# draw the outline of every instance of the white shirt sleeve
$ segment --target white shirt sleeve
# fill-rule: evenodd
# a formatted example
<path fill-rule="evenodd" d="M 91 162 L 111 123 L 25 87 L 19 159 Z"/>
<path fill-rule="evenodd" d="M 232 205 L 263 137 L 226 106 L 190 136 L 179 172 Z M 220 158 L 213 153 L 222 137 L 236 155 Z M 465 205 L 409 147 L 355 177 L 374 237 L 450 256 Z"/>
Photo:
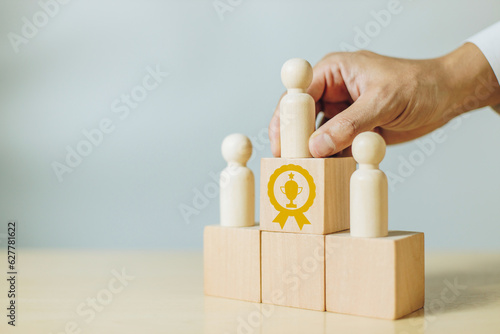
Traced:
<path fill-rule="evenodd" d="M 475 44 L 482 52 L 485 56 L 493 70 L 498 81 L 500 82 L 500 21 L 473 36 L 465 41 Z M 495 106 L 491 107 L 500 113 L 500 105 Z"/>

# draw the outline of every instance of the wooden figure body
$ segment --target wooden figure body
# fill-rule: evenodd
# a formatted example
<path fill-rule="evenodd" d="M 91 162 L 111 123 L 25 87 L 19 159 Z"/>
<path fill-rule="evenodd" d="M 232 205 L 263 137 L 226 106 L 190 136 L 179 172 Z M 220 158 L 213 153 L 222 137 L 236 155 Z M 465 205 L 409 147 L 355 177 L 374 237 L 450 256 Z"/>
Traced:
<path fill-rule="evenodd" d="M 295 58 L 287 61 L 283 66 L 281 72 L 282 82 L 287 89 L 287 93 L 280 102 L 280 131 L 281 153 L 281 158 L 308 158 L 312 157 L 309 149 L 309 138 L 315 130 L 315 103 L 313 99 L 306 91 L 312 81 L 313 74 L 311 65 L 306 61 L 302 59 Z"/>
<path fill-rule="evenodd" d="M 384 140 L 379 134 L 372 132 L 363 132 L 354 139 L 352 146 L 353 157 L 359 163 L 359 169 L 352 174 L 350 184 L 350 222 L 351 236 L 356 237 L 384 237 L 388 235 L 388 184 L 386 175 L 377 167 L 384 157 L 386 146 Z"/>
<path fill-rule="evenodd" d="M 253 173 L 246 165 L 252 153 L 252 145 L 249 139 L 245 136 L 241 134 L 233 134 L 226 137 L 222 144 L 222 152 L 224 159 L 228 162 L 228 166 L 221 172 L 220 179 L 220 224 L 223 226 L 246 227 L 255 225 L 255 183 Z"/>

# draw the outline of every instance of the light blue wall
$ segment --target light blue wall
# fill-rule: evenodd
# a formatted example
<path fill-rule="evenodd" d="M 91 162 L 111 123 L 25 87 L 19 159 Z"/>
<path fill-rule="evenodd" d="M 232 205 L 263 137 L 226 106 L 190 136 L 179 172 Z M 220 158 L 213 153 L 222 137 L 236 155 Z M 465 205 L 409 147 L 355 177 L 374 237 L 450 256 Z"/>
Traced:
<path fill-rule="evenodd" d="M 72 0 L 58 8 L 46 22 L 37 1 L 2 1 L 0 5 L 0 194 L 0 233 L 5 233 L 8 219 L 16 219 L 20 222 L 19 242 L 26 247 L 162 248 L 175 249 L 201 248 L 203 225 L 218 223 L 218 199 L 209 199 L 187 224 L 179 212 L 180 204 L 192 206 L 196 191 L 213 191 L 212 176 L 225 167 L 220 152 L 220 142 L 228 133 L 241 132 L 252 137 L 256 148 L 250 166 L 259 178 L 259 158 L 270 156 L 265 130 L 282 90 L 280 67 L 287 58 L 302 57 L 314 64 L 327 53 L 340 50 L 341 45 L 355 45 L 355 31 L 374 21 L 371 12 L 387 8 L 389 1 L 302 1 L 220 0 L 234 5 L 220 17 L 215 9 L 213 0 L 191 1 Z M 445 127 L 445 141 L 439 143 L 420 165 L 405 173 L 404 182 L 395 184 L 390 194 L 390 225 L 392 229 L 425 231 L 428 249 L 500 249 L 500 174 L 500 117 L 486 108 Z M 369 40 L 365 48 L 393 56 L 419 58 L 438 56 L 455 48 L 467 37 L 500 19 L 500 2 L 492 0 L 460 1 L 401 0 L 402 11 Z M 64 163 L 68 146 L 74 149 L 85 138 L 81 131 L 97 128 L 102 121 L 112 128 L 72 172 L 63 175 L 63 182 L 58 181 L 52 166 L 55 161 Z M 390 147 L 382 167 L 389 173 L 397 174 L 403 162 L 422 158 L 417 142 Z M 157 67 L 168 74 L 127 116 L 125 105 L 118 100 L 122 94 L 140 93 L 145 76 Z M 9 33 L 22 34 L 23 16 L 33 23 L 33 14 L 42 26 L 20 45 L 17 54 L 9 40 Z"/>

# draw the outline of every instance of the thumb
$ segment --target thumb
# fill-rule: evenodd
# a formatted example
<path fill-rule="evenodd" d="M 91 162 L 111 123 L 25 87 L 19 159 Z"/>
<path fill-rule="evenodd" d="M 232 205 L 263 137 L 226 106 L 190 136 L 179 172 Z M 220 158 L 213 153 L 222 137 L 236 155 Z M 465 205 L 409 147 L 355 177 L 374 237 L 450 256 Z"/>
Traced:
<path fill-rule="evenodd" d="M 348 108 L 338 114 L 323 125 L 310 136 L 309 143 L 309 148 L 312 155 L 317 158 L 330 156 L 341 151 L 351 145 L 355 137 L 362 132 L 372 130 L 378 125 L 377 116 L 378 112 L 375 110 L 375 106 L 371 103 L 372 99 L 367 97 L 361 97 Z"/>

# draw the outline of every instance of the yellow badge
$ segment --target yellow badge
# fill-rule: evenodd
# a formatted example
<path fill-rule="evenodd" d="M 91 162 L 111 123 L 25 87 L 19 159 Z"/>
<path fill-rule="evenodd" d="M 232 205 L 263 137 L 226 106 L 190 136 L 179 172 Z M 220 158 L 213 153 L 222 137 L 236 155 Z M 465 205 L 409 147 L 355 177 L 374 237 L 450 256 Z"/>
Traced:
<path fill-rule="evenodd" d="M 311 224 L 304 214 L 312 205 L 316 195 L 316 187 L 313 179 L 309 172 L 300 166 L 292 164 L 282 166 L 274 171 L 270 178 L 268 185 L 268 194 L 271 203 L 279 213 L 273 221 L 279 223 L 282 230 L 289 216 L 294 217 L 300 229 L 306 224 Z"/>

